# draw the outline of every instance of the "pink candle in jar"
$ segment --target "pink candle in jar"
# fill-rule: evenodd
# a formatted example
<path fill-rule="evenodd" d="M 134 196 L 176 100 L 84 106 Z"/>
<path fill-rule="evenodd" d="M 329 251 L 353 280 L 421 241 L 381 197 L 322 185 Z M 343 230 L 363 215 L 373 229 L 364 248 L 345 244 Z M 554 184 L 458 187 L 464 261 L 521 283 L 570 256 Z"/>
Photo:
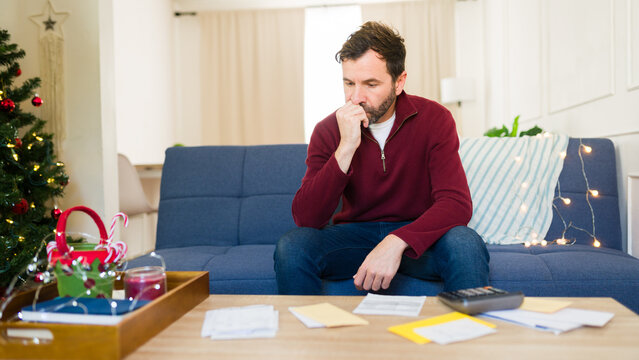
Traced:
<path fill-rule="evenodd" d="M 148 266 L 144 267 L 130 269 L 125 272 L 124 282 L 125 296 L 128 299 L 148 300 L 152 300 L 166 293 L 166 275 L 163 268 L 159 266 Z"/>

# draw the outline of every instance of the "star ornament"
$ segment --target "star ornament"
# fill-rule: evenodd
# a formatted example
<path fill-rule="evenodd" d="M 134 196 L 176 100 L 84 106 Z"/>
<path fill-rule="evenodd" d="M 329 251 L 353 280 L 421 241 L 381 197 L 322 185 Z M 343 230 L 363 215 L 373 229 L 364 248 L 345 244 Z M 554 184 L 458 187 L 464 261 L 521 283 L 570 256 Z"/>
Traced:
<path fill-rule="evenodd" d="M 45 26 L 45 30 L 55 30 L 54 27 L 54 26 L 56 22 L 57 21 L 53 21 L 50 16 L 46 21 L 43 22 L 43 23 Z"/>
<path fill-rule="evenodd" d="M 52 0 L 48 0 L 43 9 L 42 13 L 35 15 L 29 17 L 30 20 L 40 28 L 40 36 L 42 37 L 48 33 L 51 33 L 63 39 L 62 26 L 61 26 L 69 15 L 69 12 L 56 12 L 51 1 Z"/>

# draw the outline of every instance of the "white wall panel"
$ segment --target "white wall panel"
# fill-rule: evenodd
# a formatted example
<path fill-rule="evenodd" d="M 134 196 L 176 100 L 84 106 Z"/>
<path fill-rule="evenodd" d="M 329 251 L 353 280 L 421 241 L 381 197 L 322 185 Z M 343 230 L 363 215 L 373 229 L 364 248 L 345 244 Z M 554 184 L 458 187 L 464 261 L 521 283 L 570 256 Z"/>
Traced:
<path fill-rule="evenodd" d="M 542 91 L 541 56 L 541 3 L 537 0 L 525 0 L 514 2 L 508 2 L 507 19 L 508 38 L 507 43 L 507 57 L 508 67 L 507 80 L 508 100 L 507 104 L 509 114 L 511 119 L 518 115 L 522 115 L 520 120 L 531 120 L 541 117 L 541 95 Z"/>
<path fill-rule="evenodd" d="M 506 111 L 506 70 L 505 55 L 504 55 L 507 30 L 505 18 L 506 18 L 505 2 L 497 0 L 485 0 L 484 15 L 483 13 L 485 30 L 484 36 L 485 74 L 485 87 L 486 121 L 487 129 L 493 127 L 499 127 L 506 122 L 509 116 Z"/>
<path fill-rule="evenodd" d="M 628 89 L 639 89 L 639 0 L 627 0 L 628 12 L 628 23 L 627 27 L 628 49 L 628 82 L 627 80 Z"/>
<path fill-rule="evenodd" d="M 549 71 L 548 75 L 549 89 L 549 104 L 551 112 L 556 112 L 595 100 L 613 94 L 614 83 L 613 62 L 614 47 L 612 19 L 613 6 L 611 1 L 593 0 L 561 0 L 563 1 L 548 1 L 548 51 Z"/>

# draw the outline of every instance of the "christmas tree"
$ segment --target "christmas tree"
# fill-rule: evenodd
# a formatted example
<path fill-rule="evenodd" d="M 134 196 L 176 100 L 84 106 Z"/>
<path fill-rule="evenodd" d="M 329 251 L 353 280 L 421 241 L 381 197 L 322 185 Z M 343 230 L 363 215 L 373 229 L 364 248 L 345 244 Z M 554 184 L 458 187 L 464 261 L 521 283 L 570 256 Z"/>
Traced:
<path fill-rule="evenodd" d="M 41 245 L 46 236 L 53 233 L 60 213 L 53 205 L 53 199 L 62 195 L 64 188 L 68 182 L 63 163 L 57 161 L 54 154 L 53 135 L 42 132 L 45 122 L 32 114 L 22 110 L 21 104 L 27 100 L 26 107 L 40 107 L 44 101 L 34 93 L 41 83 L 39 78 L 26 79 L 20 86 L 12 87 L 14 80 L 20 76 L 22 72 L 17 61 L 26 55 L 16 44 L 9 44 L 10 36 L 6 30 L 0 29 L 0 287 L 6 287 L 16 275 L 20 275 L 34 257 L 46 258 L 45 250 Z"/>

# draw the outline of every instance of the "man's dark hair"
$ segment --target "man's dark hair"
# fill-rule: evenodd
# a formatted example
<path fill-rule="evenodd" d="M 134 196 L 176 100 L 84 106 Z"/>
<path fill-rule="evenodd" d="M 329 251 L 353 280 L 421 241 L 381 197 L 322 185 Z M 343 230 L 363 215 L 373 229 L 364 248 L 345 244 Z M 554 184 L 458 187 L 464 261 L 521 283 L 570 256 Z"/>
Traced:
<path fill-rule="evenodd" d="M 339 64 L 345 60 L 357 60 L 369 50 L 377 52 L 386 62 L 387 70 L 394 82 L 402 74 L 405 68 L 405 64 L 406 50 L 404 44 L 404 40 L 397 31 L 386 25 L 379 22 L 369 21 L 361 26 L 359 30 L 351 34 L 340 50 L 336 53 L 335 58 Z"/>

